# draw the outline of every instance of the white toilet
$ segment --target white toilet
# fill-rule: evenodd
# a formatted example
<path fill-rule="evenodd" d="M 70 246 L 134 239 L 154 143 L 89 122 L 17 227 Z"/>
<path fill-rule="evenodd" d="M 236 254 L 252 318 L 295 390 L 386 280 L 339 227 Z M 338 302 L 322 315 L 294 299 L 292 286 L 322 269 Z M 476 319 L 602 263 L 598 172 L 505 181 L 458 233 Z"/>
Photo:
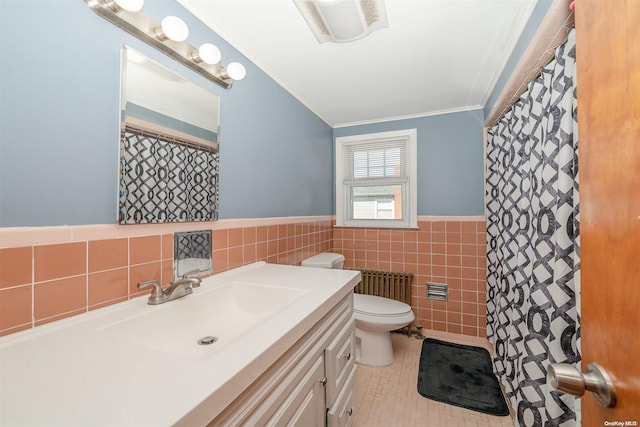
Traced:
<path fill-rule="evenodd" d="M 356 359 L 358 363 L 375 366 L 385 366 L 393 363 L 394 358 L 390 332 L 401 328 L 412 322 L 416 318 L 411 308 L 408 304 L 386 298 L 369 295 L 354 294 L 354 311 L 356 331 Z M 309 267 L 342 269 L 345 259 L 343 255 L 335 253 L 321 253 L 302 261 L 301 266 Z"/>

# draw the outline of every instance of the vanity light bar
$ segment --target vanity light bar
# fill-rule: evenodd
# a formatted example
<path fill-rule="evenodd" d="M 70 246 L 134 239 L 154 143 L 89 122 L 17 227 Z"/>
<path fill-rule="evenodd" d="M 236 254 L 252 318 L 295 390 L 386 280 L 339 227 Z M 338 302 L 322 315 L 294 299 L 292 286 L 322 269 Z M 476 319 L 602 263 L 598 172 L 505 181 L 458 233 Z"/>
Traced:
<path fill-rule="evenodd" d="M 211 65 L 203 61 L 197 62 L 198 57 L 193 54 L 199 50 L 186 41 L 175 41 L 168 38 L 158 37 L 157 29 L 162 28 L 162 24 L 156 21 L 145 13 L 137 11 L 130 11 L 113 6 L 114 0 L 84 0 L 87 5 L 96 13 L 117 26 L 166 54 L 202 76 L 227 89 L 231 88 L 233 80 L 229 75 L 226 68 L 219 64 Z"/>

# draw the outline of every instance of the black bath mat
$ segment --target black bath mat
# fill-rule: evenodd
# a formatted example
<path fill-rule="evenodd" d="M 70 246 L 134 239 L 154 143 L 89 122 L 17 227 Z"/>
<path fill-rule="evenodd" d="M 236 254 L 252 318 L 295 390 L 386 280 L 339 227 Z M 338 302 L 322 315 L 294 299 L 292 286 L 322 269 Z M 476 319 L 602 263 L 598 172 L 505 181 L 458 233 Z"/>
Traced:
<path fill-rule="evenodd" d="M 490 354 L 486 349 L 446 342 L 430 338 L 426 338 L 423 342 L 420 360 L 418 380 L 418 392 L 423 396 L 430 399 L 484 413 L 499 416 L 506 416 L 510 414 L 498 382 L 492 370 Z"/>

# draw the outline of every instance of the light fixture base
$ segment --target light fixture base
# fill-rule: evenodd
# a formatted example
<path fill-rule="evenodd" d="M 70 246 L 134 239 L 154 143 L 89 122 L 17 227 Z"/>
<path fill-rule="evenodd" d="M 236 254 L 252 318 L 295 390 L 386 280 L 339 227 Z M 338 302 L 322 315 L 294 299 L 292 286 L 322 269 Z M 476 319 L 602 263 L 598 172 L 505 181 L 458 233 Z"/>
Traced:
<path fill-rule="evenodd" d="M 154 30 L 162 25 L 143 12 L 131 12 L 124 10 L 116 12 L 109 6 L 109 0 L 84 0 L 87 5 L 97 14 L 117 26 L 159 50 L 209 80 L 227 89 L 232 88 L 233 80 L 226 75 L 226 69 L 220 64 L 211 65 L 204 62 L 196 63 L 191 56 L 196 48 L 186 41 L 177 42 L 169 39 L 164 41 L 159 40 Z"/>

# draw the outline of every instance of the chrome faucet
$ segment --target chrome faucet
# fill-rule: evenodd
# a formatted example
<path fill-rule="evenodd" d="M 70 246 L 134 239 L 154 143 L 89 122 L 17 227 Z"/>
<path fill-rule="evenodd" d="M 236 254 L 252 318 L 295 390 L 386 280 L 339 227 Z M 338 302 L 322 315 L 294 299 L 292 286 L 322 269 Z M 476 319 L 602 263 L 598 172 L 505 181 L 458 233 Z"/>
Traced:
<path fill-rule="evenodd" d="M 142 289 L 153 285 L 153 289 L 148 300 L 148 304 L 153 305 L 161 304 L 176 299 L 180 298 L 193 293 L 193 288 L 200 287 L 201 279 L 195 275 L 200 271 L 198 270 L 193 270 L 184 274 L 181 278 L 170 284 L 167 288 L 163 290 L 160 282 L 156 280 L 152 280 L 138 283 L 137 288 Z"/>

